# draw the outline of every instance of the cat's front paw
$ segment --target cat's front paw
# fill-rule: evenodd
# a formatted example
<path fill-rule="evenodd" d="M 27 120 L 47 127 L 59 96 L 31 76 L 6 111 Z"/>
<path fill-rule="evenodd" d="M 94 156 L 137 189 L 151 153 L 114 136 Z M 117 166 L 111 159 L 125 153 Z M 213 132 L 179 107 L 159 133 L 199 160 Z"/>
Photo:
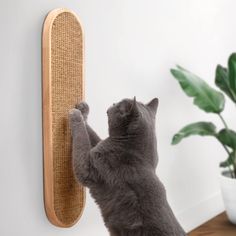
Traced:
<path fill-rule="evenodd" d="M 81 122 L 82 120 L 83 122 L 83 116 L 80 110 L 74 108 L 70 110 L 69 113 L 69 122 L 71 128 L 74 124 Z"/>
<path fill-rule="evenodd" d="M 89 107 L 87 103 L 83 101 L 83 102 L 76 104 L 75 107 L 76 109 L 80 110 L 84 118 L 84 120 L 86 120 L 89 113 Z"/>

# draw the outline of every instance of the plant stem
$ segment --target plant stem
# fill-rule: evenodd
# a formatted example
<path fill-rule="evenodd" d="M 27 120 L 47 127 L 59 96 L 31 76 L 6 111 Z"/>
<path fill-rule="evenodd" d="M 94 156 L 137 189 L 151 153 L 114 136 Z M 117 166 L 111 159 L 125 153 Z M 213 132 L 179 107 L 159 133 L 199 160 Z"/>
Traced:
<path fill-rule="evenodd" d="M 226 129 L 228 129 L 228 126 L 222 115 L 220 113 L 218 114 Z"/>
<path fill-rule="evenodd" d="M 229 156 L 230 154 L 230 152 L 225 145 L 221 143 L 224 148 L 228 154 Z"/>
<path fill-rule="evenodd" d="M 233 166 L 233 170 L 231 170 L 230 166 L 230 162 L 228 166 L 229 167 L 230 173 L 232 178 L 236 178 L 236 169 L 234 164 Z M 220 118 L 226 129 L 227 130 L 229 129 L 227 124 L 225 120 L 221 114 L 220 113 L 218 114 Z M 230 152 L 226 146 L 222 143 L 221 143 L 228 154 L 229 155 L 229 159 L 230 157 L 231 159 Z M 231 160 L 232 162 L 233 164 L 233 160 Z"/>
<path fill-rule="evenodd" d="M 236 162 L 234 160 L 233 165 L 233 169 L 235 177 L 236 179 Z M 235 159 L 236 161 L 236 151 L 234 151 Z"/>
<path fill-rule="evenodd" d="M 228 166 L 231 177 L 231 178 L 235 178 L 236 177 L 234 172 L 232 169 L 231 171 L 230 164 L 228 161 Z M 220 142 L 222 145 L 224 149 L 225 149 L 229 156 L 230 156 L 230 152 L 224 144 Z"/>

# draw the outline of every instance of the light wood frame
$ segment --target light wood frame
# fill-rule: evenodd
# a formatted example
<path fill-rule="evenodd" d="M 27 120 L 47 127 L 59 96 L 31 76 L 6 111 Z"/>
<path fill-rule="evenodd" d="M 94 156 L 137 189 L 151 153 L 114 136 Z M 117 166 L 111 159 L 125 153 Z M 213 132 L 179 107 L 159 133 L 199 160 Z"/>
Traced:
<path fill-rule="evenodd" d="M 53 160 L 52 127 L 52 108 L 51 85 L 51 36 L 52 26 L 55 19 L 62 13 L 66 12 L 72 14 L 77 20 L 80 25 L 80 21 L 75 13 L 67 9 L 61 8 L 50 11 L 45 20 L 43 28 L 42 41 L 42 77 L 43 75 L 42 84 L 43 106 L 43 148 L 44 176 L 44 198 L 45 208 L 46 214 L 50 222 L 55 225 L 61 227 L 70 227 L 78 221 L 82 214 L 85 203 L 85 190 L 86 189 L 82 188 L 83 194 L 83 207 L 78 213 L 78 217 L 68 224 L 66 224 L 58 219 L 54 207 L 54 187 Z M 83 87 L 82 86 L 83 101 L 84 99 L 84 83 L 82 83 Z"/>

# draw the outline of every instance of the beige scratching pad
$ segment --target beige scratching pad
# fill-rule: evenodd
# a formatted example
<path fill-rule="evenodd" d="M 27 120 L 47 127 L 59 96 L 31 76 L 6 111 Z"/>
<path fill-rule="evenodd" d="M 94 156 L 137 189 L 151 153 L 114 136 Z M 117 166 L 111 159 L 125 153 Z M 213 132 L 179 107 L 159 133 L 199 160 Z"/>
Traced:
<path fill-rule="evenodd" d="M 80 217 L 84 208 L 85 198 L 85 189 L 75 181 L 72 169 L 72 159 L 71 136 L 68 121 L 68 111 L 73 108 L 75 104 L 83 99 L 84 95 L 83 68 L 83 33 L 77 16 L 72 12 L 66 9 L 56 9 L 49 13 L 44 23 L 42 45 L 43 43 L 43 128 L 44 150 L 44 197 L 46 213 L 51 223 L 61 227 L 69 227 L 76 223 Z"/>

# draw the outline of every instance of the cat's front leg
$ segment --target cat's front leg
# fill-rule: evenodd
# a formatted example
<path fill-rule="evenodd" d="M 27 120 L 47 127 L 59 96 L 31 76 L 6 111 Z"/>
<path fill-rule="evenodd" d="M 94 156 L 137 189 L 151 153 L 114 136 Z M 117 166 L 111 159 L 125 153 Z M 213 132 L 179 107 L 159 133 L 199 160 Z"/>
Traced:
<path fill-rule="evenodd" d="M 80 110 L 83 117 L 84 121 L 87 121 L 88 113 L 89 115 L 89 108 L 88 104 L 84 101 L 81 102 L 76 104 L 75 107 L 76 109 Z"/>
<path fill-rule="evenodd" d="M 82 113 L 77 109 L 72 109 L 69 113 L 69 119 L 72 136 L 72 159 L 74 174 L 78 181 L 85 185 L 88 178 L 89 177 L 90 165 L 89 155 L 91 147 L 90 142 L 85 123 Z"/>
<path fill-rule="evenodd" d="M 83 102 L 76 104 L 75 108 L 79 110 L 80 110 L 85 122 L 87 131 L 89 136 L 90 142 L 92 147 L 96 146 L 98 142 L 102 141 L 101 140 L 100 138 L 93 129 L 89 126 L 87 122 L 87 118 L 89 113 L 89 107 L 87 103 L 83 101 Z"/>

